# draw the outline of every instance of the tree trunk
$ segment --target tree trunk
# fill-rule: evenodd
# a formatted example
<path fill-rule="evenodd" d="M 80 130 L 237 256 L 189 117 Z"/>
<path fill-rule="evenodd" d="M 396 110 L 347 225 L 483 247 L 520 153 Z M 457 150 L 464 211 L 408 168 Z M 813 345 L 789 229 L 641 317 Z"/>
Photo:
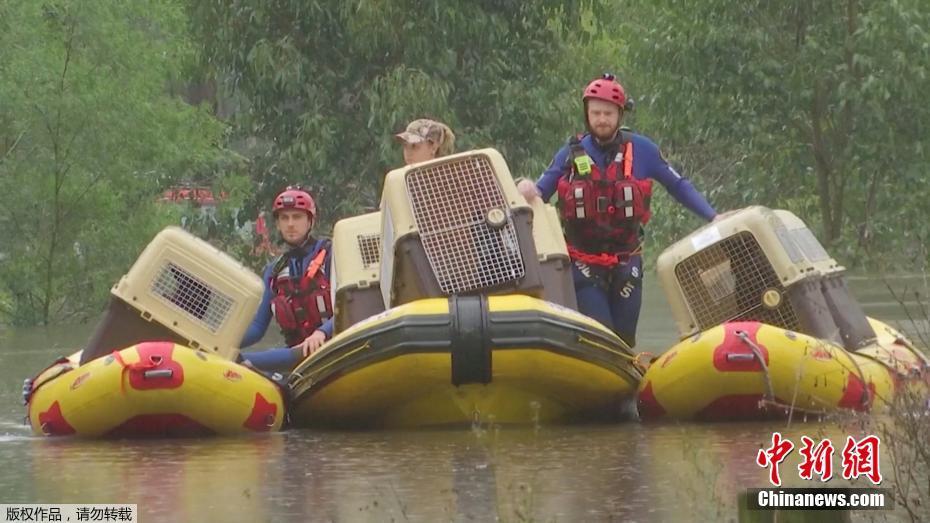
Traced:
<path fill-rule="evenodd" d="M 866 201 L 864 219 L 859 230 L 859 247 L 869 254 L 872 235 L 871 226 L 870 221 L 875 209 L 878 183 L 883 173 L 877 169 L 872 172 L 870 177 Z"/>
<path fill-rule="evenodd" d="M 824 141 L 822 126 L 822 120 L 824 116 L 824 96 L 823 89 L 820 83 L 816 81 L 810 111 L 811 144 L 817 179 L 818 196 L 820 205 L 822 222 L 824 234 L 824 243 L 829 244 L 833 242 L 836 237 L 834 220 L 835 216 L 831 209 L 833 201 L 832 192 L 834 173 L 829 157 L 829 152 Z"/>

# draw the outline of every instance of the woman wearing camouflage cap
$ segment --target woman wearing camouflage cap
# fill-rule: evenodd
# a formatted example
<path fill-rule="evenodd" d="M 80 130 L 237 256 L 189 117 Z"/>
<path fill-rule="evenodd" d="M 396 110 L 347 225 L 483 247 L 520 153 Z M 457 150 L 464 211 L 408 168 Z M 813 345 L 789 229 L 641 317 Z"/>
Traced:
<path fill-rule="evenodd" d="M 404 160 L 407 165 L 426 161 L 454 153 L 454 145 L 455 137 L 451 129 L 443 123 L 428 119 L 418 119 L 409 123 L 404 132 L 399 133 L 395 135 L 396 139 L 403 143 Z"/>

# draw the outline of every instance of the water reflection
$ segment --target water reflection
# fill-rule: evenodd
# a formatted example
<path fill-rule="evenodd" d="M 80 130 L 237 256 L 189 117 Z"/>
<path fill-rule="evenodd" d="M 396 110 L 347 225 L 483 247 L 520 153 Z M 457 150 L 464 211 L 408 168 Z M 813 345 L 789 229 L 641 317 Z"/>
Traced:
<path fill-rule="evenodd" d="M 746 488 L 766 486 L 768 472 L 754 464 L 756 451 L 769 445 L 773 430 L 798 443 L 802 434 L 817 440 L 831 436 L 838 447 L 846 434 L 865 435 L 870 426 L 814 423 L 768 423 L 716 424 L 679 424 L 592 426 L 526 429 L 492 427 L 483 429 L 410 432 L 333 432 L 299 431 L 235 439 L 101 442 L 31 437 L 0 444 L 0 457 L 7 463 L 3 491 L 20 501 L 68 503 L 138 503 L 145 521 L 574 521 L 729 521 L 735 518 L 737 495 Z M 786 486 L 805 486 L 797 475 L 797 452 L 781 466 Z"/>
<path fill-rule="evenodd" d="M 0 491 L 3 499 L 18 502 L 75 503 L 138 503 L 144 521 L 521 521 L 734 521 L 737 495 L 746 488 L 766 486 L 768 472 L 755 464 L 756 451 L 770 444 L 773 429 L 799 444 L 801 435 L 834 438 L 835 447 L 849 432 L 859 437 L 871 431 L 868 424 L 800 423 L 771 422 L 709 425 L 624 423 L 617 425 L 519 429 L 483 426 L 475 429 L 410 432 L 343 432 L 299 431 L 251 437 L 205 440 L 97 442 L 33 437 L 21 422 L 23 414 L 20 397 L 21 381 L 88 337 L 91 325 L 83 332 L 75 329 L 10 331 L 0 334 Z M 648 287 L 640 333 L 644 348 L 659 352 L 676 341 L 667 325 L 668 309 L 655 284 Z M 853 285 L 867 312 L 875 315 L 873 304 L 889 300 L 881 281 L 854 280 Z M 797 476 L 798 451 L 782 464 L 782 475 L 787 486 L 809 486 Z M 880 316 L 895 319 L 894 311 Z M 841 462 L 834 456 L 834 472 Z"/>
<path fill-rule="evenodd" d="M 273 471 L 267 464 L 278 460 L 282 453 L 283 437 L 244 438 L 233 440 L 123 441 L 90 441 L 32 438 L 28 449 L 31 456 L 30 475 L 34 489 L 28 499 L 32 502 L 59 503 L 138 503 L 143 521 L 262 521 L 269 511 L 268 500 L 252 490 L 259 489 Z"/>
<path fill-rule="evenodd" d="M 583 514 L 604 518 L 612 515 L 627 520 L 647 508 L 648 498 L 635 493 L 644 486 L 636 465 L 646 440 L 637 436 L 638 426 L 596 427 L 553 429 L 492 429 L 485 431 L 448 431 L 364 433 L 291 433 L 287 438 L 288 455 L 312 447 L 315 454 L 284 466 L 301 486 L 293 491 L 304 494 L 304 512 L 322 520 L 481 521 L 502 520 L 572 520 Z"/>

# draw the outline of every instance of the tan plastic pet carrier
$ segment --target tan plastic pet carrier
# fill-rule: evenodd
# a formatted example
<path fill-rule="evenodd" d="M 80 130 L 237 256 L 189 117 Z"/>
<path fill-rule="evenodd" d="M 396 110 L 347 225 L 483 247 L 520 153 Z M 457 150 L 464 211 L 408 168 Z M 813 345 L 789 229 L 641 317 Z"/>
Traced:
<path fill-rule="evenodd" d="M 536 198 L 531 205 L 533 212 L 533 236 L 536 246 L 542 279 L 544 283 L 543 298 L 548 301 L 576 310 L 578 309 L 571 268 L 571 261 L 567 252 L 567 248 L 557 210 L 554 206 L 547 204 L 540 198 Z"/>
<path fill-rule="evenodd" d="M 481 149 L 404 167 L 387 173 L 382 200 L 382 253 L 379 279 L 384 305 L 390 307 L 429 297 L 481 293 L 520 293 L 542 298 L 566 306 L 575 307 L 568 256 L 552 212 L 542 205 L 535 211 L 539 219 L 534 220 L 534 211 L 517 190 L 508 168 L 500 153 L 493 149 Z"/>
<path fill-rule="evenodd" d="M 338 221 L 334 227 L 333 238 L 333 259 L 331 275 L 331 285 L 334 293 L 333 302 L 335 306 L 335 331 L 340 332 L 360 321 L 385 310 L 379 282 L 380 261 L 382 248 L 381 239 L 381 212 L 375 212 Z"/>
<path fill-rule="evenodd" d="M 869 344 L 876 338 L 876 334 L 858 301 L 853 296 L 849 289 L 846 277 L 846 270 L 833 259 L 802 220 L 792 213 L 782 210 L 773 211 L 785 226 L 807 263 L 820 273 L 820 285 L 826 302 L 844 345 L 848 350 L 855 350 Z"/>
<path fill-rule="evenodd" d="M 109 353 L 146 340 L 170 340 L 193 348 L 210 352 L 232 359 L 237 356 L 240 342 L 260 303 L 264 287 L 260 278 L 220 250 L 177 227 L 168 227 L 159 233 L 143 251 L 128 273 L 111 290 L 111 299 L 107 310 L 82 355 L 82 364 Z"/>
<path fill-rule="evenodd" d="M 845 269 L 829 256 L 805 224 L 792 213 L 753 206 L 731 214 L 698 230 L 665 250 L 657 260 L 659 278 L 670 304 L 681 336 L 686 337 L 727 321 L 752 320 L 830 340 L 852 349 L 860 348 L 875 336 L 861 308 L 850 294 L 844 277 Z"/>

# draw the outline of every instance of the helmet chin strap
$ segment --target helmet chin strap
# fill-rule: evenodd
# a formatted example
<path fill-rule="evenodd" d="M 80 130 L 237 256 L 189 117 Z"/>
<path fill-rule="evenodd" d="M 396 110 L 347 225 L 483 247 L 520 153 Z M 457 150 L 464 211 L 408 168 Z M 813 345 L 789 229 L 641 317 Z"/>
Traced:
<path fill-rule="evenodd" d="M 614 133 L 612 138 L 606 141 L 602 141 L 598 138 L 596 136 L 594 137 L 600 147 L 607 149 L 613 147 L 618 147 L 621 143 L 621 137 L 620 130 L 619 125 Z"/>
<path fill-rule="evenodd" d="M 312 242 L 312 236 L 308 233 L 305 238 L 300 244 L 296 245 L 286 242 L 285 243 L 288 247 L 287 251 L 283 253 L 282 258 L 286 259 L 295 258 L 303 258 L 308 252 L 308 247 Z"/>
<path fill-rule="evenodd" d="M 301 249 L 305 247 L 310 243 L 312 239 L 312 235 L 309 229 L 307 233 L 304 237 L 298 244 L 293 244 L 284 240 L 284 243 L 288 245 L 292 249 Z"/>
<path fill-rule="evenodd" d="M 602 149 L 606 150 L 614 147 L 618 147 L 622 144 L 621 133 L 621 128 L 619 125 L 609 140 L 603 141 L 594 134 L 590 126 L 586 126 L 588 127 L 588 132 L 594 140 L 595 144 Z"/>
<path fill-rule="evenodd" d="M 283 241 L 288 247 L 293 248 L 299 248 L 305 246 L 308 242 L 310 238 L 310 234 L 309 233 L 298 243 L 292 243 L 286 240 L 281 239 L 283 240 Z"/>

